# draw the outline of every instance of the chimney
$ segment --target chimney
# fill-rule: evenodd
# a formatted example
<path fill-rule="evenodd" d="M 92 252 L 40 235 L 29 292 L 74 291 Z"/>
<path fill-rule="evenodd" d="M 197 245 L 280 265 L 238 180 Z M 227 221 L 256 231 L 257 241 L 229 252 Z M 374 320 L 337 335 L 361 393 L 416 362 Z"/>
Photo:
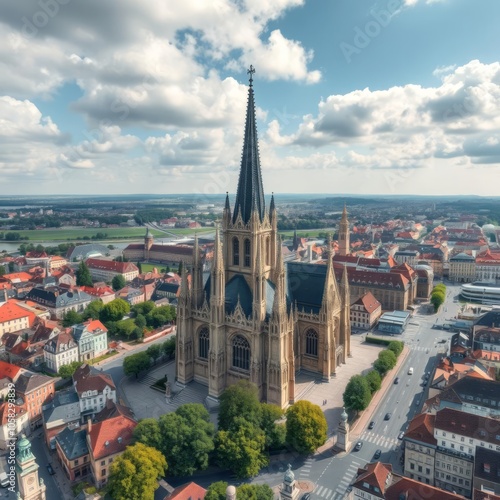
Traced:
<path fill-rule="evenodd" d="M 87 432 L 89 435 L 92 429 L 92 421 L 90 416 L 87 421 Z"/>

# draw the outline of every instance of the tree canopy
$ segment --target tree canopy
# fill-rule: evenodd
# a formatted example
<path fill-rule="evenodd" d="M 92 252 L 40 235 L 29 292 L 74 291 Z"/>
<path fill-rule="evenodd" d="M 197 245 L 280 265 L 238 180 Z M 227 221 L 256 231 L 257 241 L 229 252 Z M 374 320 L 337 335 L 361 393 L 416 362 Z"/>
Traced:
<path fill-rule="evenodd" d="M 383 377 L 390 370 L 396 365 L 397 361 L 396 356 L 392 350 L 385 349 L 379 353 L 378 358 L 374 363 L 374 367 L 379 373 Z"/>
<path fill-rule="evenodd" d="M 130 304 L 122 299 L 118 298 L 104 305 L 100 314 L 101 321 L 105 322 L 114 321 L 118 321 L 122 319 L 126 315 L 130 312 Z"/>
<path fill-rule="evenodd" d="M 349 381 L 344 392 L 343 397 L 344 404 L 346 408 L 358 412 L 364 410 L 370 402 L 371 398 L 371 394 L 370 387 L 366 378 L 361 375 L 354 375 Z"/>
<path fill-rule="evenodd" d="M 370 391 L 372 394 L 381 388 L 381 384 L 382 380 L 380 375 L 378 371 L 374 370 L 371 370 L 365 377 L 368 384 L 370 388 Z"/>
<path fill-rule="evenodd" d="M 150 368 L 151 364 L 151 359 L 149 355 L 145 352 L 141 352 L 125 357 L 123 363 L 124 374 L 128 376 L 132 375 L 136 375 L 136 379 L 140 373 Z"/>
<path fill-rule="evenodd" d="M 226 388 L 220 397 L 219 414 L 218 425 L 221 430 L 229 430 L 237 417 L 243 416 L 250 423 L 254 425 L 259 426 L 261 422 L 262 414 L 262 409 L 258 397 L 258 390 L 256 385 L 246 380 L 242 380 L 237 383 Z"/>
<path fill-rule="evenodd" d="M 118 274 L 114 276 L 112 280 L 112 284 L 113 290 L 117 291 L 120 290 L 126 286 L 126 281 L 123 275 L 119 274 Z"/>
<path fill-rule="evenodd" d="M 58 375 L 63 378 L 71 378 L 76 370 L 80 367 L 83 363 L 79 361 L 75 361 L 65 365 L 61 366 L 59 370 Z"/>
<path fill-rule="evenodd" d="M 93 283 L 89 268 L 83 260 L 80 263 L 76 272 L 76 284 L 79 286 L 87 286 L 92 287 Z"/>
<path fill-rule="evenodd" d="M 291 406 L 287 411 L 286 431 L 287 441 L 295 450 L 302 454 L 306 454 L 311 453 L 326 442 L 327 434 L 327 424 L 326 419 L 320 407 L 303 399 Z"/>
<path fill-rule="evenodd" d="M 64 315 L 62 321 L 62 326 L 67 327 L 68 327 L 82 323 L 83 319 L 83 316 L 75 311 L 72 310 L 68 310 Z"/>
<path fill-rule="evenodd" d="M 158 488 L 158 478 L 163 476 L 167 467 L 167 463 L 164 456 L 157 450 L 141 443 L 137 443 L 127 447 L 124 453 L 115 459 L 111 466 L 108 487 L 108 491 L 111 497 L 115 500 L 135 500 L 152 499 L 154 495 L 154 491 Z"/>

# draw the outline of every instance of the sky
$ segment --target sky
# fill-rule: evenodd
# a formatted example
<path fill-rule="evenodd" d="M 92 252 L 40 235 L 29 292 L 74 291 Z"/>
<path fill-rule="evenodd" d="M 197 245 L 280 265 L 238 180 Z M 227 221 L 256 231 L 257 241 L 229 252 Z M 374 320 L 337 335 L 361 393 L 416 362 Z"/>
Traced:
<path fill-rule="evenodd" d="M 253 64 L 261 165 L 265 192 L 279 193 L 481 195 L 497 195 L 500 178 L 500 2 L 494 0 L 151 0 L 26 0 L 0 3 L 0 195 L 232 193 L 236 191 L 248 89 L 247 68 Z"/>

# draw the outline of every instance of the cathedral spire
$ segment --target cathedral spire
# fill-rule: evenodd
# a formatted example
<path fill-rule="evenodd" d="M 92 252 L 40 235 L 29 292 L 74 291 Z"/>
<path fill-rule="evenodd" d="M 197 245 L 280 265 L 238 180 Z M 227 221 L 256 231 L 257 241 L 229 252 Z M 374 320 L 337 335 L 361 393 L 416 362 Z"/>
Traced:
<path fill-rule="evenodd" d="M 248 98 L 243 149 L 240 170 L 236 199 L 233 217 L 234 224 L 240 214 L 245 225 L 249 223 L 253 211 L 257 212 L 260 222 L 263 222 L 265 211 L 265 203 L 260 164 L 257 131 L 255 119 L 255 106 L 253 88 L 253 75 L 255 71 L 252 64 L 247 72 L 250 76 L 249 79 Z"/>

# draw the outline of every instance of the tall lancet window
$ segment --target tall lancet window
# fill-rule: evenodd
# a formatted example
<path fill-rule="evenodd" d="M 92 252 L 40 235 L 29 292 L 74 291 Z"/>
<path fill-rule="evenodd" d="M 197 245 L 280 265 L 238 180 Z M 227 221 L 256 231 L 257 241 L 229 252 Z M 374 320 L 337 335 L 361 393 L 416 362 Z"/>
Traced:
<path fill-rule="evenodd" d="M 240 251 L 239 247 L 240 247 L 238 238 L 234 236 L 233 241 L 233 265 L 238 266 L 239 264 L 239 251 Z"/>
<path fill-rule="evenodd" d="M 251 244 L 249 239 L 245 239 L 244 244 L 244 266 L 246 267 L 250 267 L 251 261 Z"/>
<path fill-rule="evenodd" d="M 209 332 L 208 328 L 202 328 L 199 333 L 199 341 L 198 345 L 199 351 L 199 357 L 204 359 L 208 359 L 209 345 Z"/>
<path fill-rule="evenodd" d="M 266 265 L 269 266 L 270 266 L 271 247 L 270 243 L 270 239 L 268 236 L 266 239 Z"/>
<path fill-rule="evenodd" d="M 234 339 L 232 344 L 233 352 L 233 367 L 236 368 L 248 371 L 250 367 L 250 347 L 248 342 L 243 336 L 237 335 Z"/>
<path fill-rule="evenodd" d="M 318 355 L 318 336 L 317 332 L 313 329 L 309 329 L 306 333 L 306 355 L 314 356 L 317 357 Z"/>

